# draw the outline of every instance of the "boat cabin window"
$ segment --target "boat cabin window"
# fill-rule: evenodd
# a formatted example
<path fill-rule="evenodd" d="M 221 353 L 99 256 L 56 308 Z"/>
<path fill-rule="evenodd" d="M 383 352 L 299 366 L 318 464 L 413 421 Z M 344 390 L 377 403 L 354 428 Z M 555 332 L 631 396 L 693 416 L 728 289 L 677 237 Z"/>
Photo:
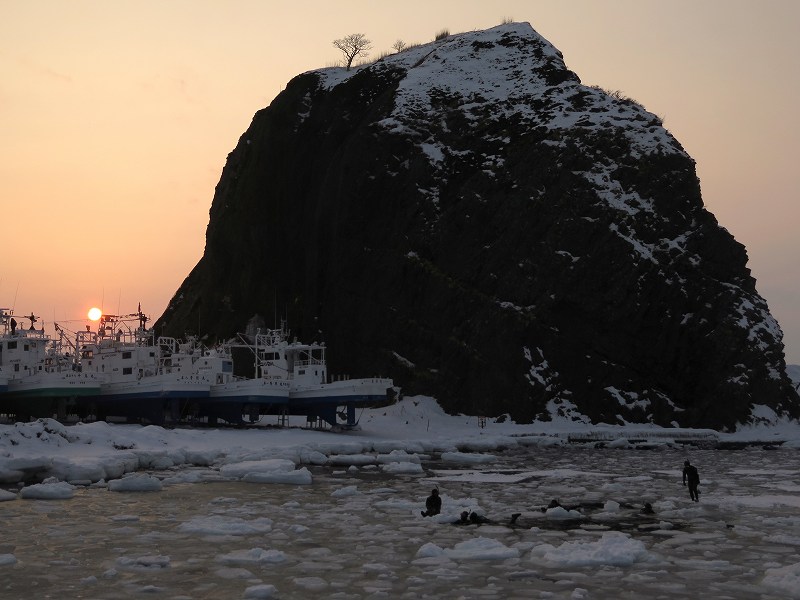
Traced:
<path fill-rule="evenodd" d="M 29 352 L 30 346 L 27 344 L 25 344 L 23 347 L 23 351 L 27 352 L 28 350 Z"/>
<path fill-rule="evenodd" d="M 128 375 L 132 374 L 132 368 L 130 367 L 124 367 L 123 370 L 123 375 Z"/>
<path fill-rule="evenodd" d="M 93 351 L 91 350 L 84 350 L 81 355 L 81 357 L 85 359 L 89 359 L 93 358 Z"/>
<path fill-rule="evenodd" d="M 129 351 L 127 351 L 122 353 L 122 359 L 129 359 L 132 357 L 132 353 Z"/>
<path fill-rule="evenodd" d="M 303 369 L 304 370 L 300 370 L 299 369 L 298 374 L 301 375 L 305 374 L 305 370 Z"/>
<path fill-rule="evenodd" d="M 12 349 L 16 349 L 17 347 L 17 341 L 9 341 L 7 347 L 7 349 L 11 350 Z"/>

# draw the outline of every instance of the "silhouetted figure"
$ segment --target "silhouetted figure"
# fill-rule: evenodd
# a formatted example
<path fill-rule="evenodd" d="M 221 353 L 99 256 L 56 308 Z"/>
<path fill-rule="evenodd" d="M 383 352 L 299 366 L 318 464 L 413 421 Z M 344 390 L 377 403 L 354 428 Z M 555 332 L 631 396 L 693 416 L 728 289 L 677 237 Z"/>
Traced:
<path fill-rule="evenodd" d="M 473 524 L 478 525 L 492 522 L 488 518 L 481 515 L 475 512 L 465 511 L 460 512 L 460 519 L 453 524 L 460 525 L 469 525 Z"/>
<path fill-rule="evenodd" d="M 488 523 L 489 519 L 473 511 L 469 514 L 469 519 L 472 524 L 479 524 Z"/>
<path fill-rule="evenodd" d="M 699 494 L 698 490 L 699 480 L 699 475 L 697 470 L 687 459 L 684 464 L 683 475 L 683 485 L 686 486 L 688 480 L 688 486 L 691 500 L 697 502 L 699 501 Z"/>
<path fill-rule="evenodd" d="M 426 500 L 426 510 L 421 512 L 423 517 L 438 515 L 441 511 L 441 504 L 442 504 L 438 489 L 433 489 L 430 496 Z"/>
<path fill-rule="evenodd" d="M 550 501 L 550 502 L 547 506 L 540 509 L 543 513 L 550 509 L 559 507 L 563 507 L 557 499 L 554 499 Z"/>
<path fill-rule="evenodd" d="M 641 510 L 641 513 L 644 514 L 650 515 L 655 514 L 652 506 L 650 502 L 646 502 Z"/>

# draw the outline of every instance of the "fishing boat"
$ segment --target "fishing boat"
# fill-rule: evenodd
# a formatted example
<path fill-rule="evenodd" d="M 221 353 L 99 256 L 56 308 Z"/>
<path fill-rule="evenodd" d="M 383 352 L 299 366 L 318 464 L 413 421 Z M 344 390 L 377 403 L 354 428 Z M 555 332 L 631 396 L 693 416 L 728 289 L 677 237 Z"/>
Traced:
<path fill-rule="evenodd" d="M 212 425 L 220 418 L 231 424 L 241 424 L 245 415 L 251 423 L 257 422 L 261 415 L 284 412 L 289 400 L 289 382 L 285 377 L 270 375 L 265 368 L 264 347 L 261 336 L 257 335 L 253 346 L 241 335 L 237 342 L 221 344 L 212 349 L 203 349 L 194 364 L 194 371 L 212 382 L 209 397 L 195 401 L 191 405 L 189 413 L 198 417 L 206 417 Z M 250 350 L 254 355 L 253 378 L 234 374 L 234 363 L 232 350 L 234 347 Z"/>
<path fill-rule="evenodd" d="M 306 415 L 309 421 L 319 418 L 333 426 L 353 427 L 357 424 L 356 411 L 358 407 L 373 406 L 387 401 L 389 389 L 393 387 L 393 382 L 390 378 L 377 377 L 352 379 L 347 376 L 328 377 L 325 344 L 316 342 L 304 343 L 289 340 L 289 331 L 283 322 L 281 328 L 270 330 L 259 336 L 263 353 L 263 369 L 267 376 L 286 378 L 289 384 L 288 414 Z"/>
<path fill-rule="evenodd" d="M 9 376 L 6 375 L 6 367 L 3 363 L 2 358 L 2 351 L 3 345 L 0 341 L 0 400 L 8 388 Z"/>
<path fill-rule="evenodd" d="M 64 351 L 64 332 L 60 331 L 59 339 L 55 340 L 46 334 L 44 328 L 36 329 L 38 318 L 32 314 L 23 318 L 31 322 L 28 329 L 20 327 L 11 309 L 0 309 L 0 368 L 2 372 L 0 379 L 6 381 L 5 390 L 0 397 L 0 413 L 11 416 L 24 422 L 32 417 L 49 417 L 64 418 L 73 411 L 82 399 L 97 396 L 100 392 L 100 380 L 91 374 L 80 372 L 74 355 Z"/>
<path fill-rule="evenodd" d="M 140 307 L 137 313 L 121 316 L 104 314 L 100 317 L 97 331 L 79 332 L 78 343 L 81 368 L 85 372 L 94 374 L 102 380 L 99 395 L 81 406 L 81 415 L 103 419 L 112 416 L 158 424 L 175 423 L 183 417 L 185 408 L 192 400 L 208 398 L 212 383 L 201 374 L 194 372 L 193 363 L 198 357 L 193 348 L 170 337 L 155 337 L 152 331 L 146 328 L 147 317 L 142 313 Z"/>

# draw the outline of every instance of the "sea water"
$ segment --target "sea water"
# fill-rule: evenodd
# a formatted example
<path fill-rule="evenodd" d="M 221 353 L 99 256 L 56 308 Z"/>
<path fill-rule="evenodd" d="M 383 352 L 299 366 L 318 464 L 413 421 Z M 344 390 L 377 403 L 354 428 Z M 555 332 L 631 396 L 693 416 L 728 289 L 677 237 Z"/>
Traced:
<path fill-rule="evenodd" d="M 218 481 L 168 484 L 159 492 L 118 493 L 99 487 L 79 488 L 69 500 L 14 500 L 0 505 L 0 598 L 426 598 L 784 598 L 800 594 L 797 578 L 800 566 L 800 453 L 792 450 L 699 450 L 691 447 L 648 450 L 568 448 L 498 451 L 483 464 L 443 462 L 436 456 L 423 457 L 424 475 L 387 475 L 376 468 L 313 467 L 313 484 L 299 486 Z M 688 456 L 701 472 L 700 503 L 691 502 L 681 479 L 682 463 Z M 435 485 L 443 498 L 443 516 L 422 518 L 425 497 Z M 462 510 L 477 510 L 491 521 L 480 525 L 449 524 Z M 558 511 L 541 510 L 555 498 L 564 507 Z M 644 501 L 653 504 L 655 515 L 640 514 Z M 155 472 L 168 483 L 174 472 Z M 511 526 L 512 513 L 522 513 Z"/>

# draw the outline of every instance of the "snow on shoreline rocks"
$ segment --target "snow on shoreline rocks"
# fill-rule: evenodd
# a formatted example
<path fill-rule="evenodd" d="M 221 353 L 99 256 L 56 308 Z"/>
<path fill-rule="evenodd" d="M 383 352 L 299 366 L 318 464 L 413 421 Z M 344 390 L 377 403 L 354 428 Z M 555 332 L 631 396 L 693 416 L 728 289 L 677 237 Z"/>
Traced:
<path fill-rule="evenodd" d="M 341 433 L 295 428 L 232 429 L 192 428 L 165 429 L 161 427 L 99 422 L 66 426 L 48 418 L 32 422 L 0 425 L 0 485 L 39 484 L 52 477 L 51 483 L 63 482 L 65 486 L 27 490 L 25 498 L 33 494 L 68 494 L 66 485 L 107 485 L 114 491 L 145 491 L 159 489 L 157 485 L 212 480 L 239 480 L 258 483 L 311 484 L 313 477 L 307 466 L 324 465 L 353 469 L 376 468 L 388 474 L 423 475 L 422 461 L 434 455 L 444 463 L 474 465 L 490 463 L 497 458 L 490 453 L 516 447 L 551 447 L 581 440 L 588 444 L 621 440 L 620 447 L 629 447 L 628 439 L 648 439 L 650 444 L 672 444 L 676 435 L 706 439 L 710 436 L 736 441 L 760 440 L 783 442 L 785 447 L 800 447 L 800 425 L 788 422 L 772 427 L 747 428 L 726 436 L 709 431 L 673 430 L 643 426 L 591 426 L 566 420 L 518 425 L 506 419 L 490 420 L 484 428 L 478 417 L 446 415 L 433 398 L 411 397 L 385 408 L 364 410 L 360 431 Z M 130 478 L 131 474 L 143 471 L 159 471 L 160 477 Z M 0 490 L 0 501 L 14 499 L 18 494 Z"/>
<path fill-rule="evenodd" d="M 140 471 L 169 471 L 166 484 L 214 479 L 232 479 L 261 483 L 310 484 L 313 476 L 306 466 L 324 465 L 354 468 L 375 467 L 388 474 L 425 474 L 420 461 L 441 452 L 447 460 L 469 463 L 489 462 L 495 458 L 487 455 L 471 455 L 470 452 L 512 447 L 518 444 L 507 427 L 490 435 L 476 436 L 476 425 L 468 421 L 460 428 L 451 425 L 463 418 L 444 415 L 432 399 L 399 402 L 385 411 L 398 410 L 407 427 L 398 427 L 398 418 L 374 419 L 370 433 L 354 432 L 343 434 L 294 428 L 257 430 L 178 429 L 100 422 L 67 426 L 50 419 L 0 426 L 0 484 L 38 483 L 48 478 L 77 485 L 102 484 L 108 481 L 121 481 L 108 487 L 116 491 L 144 491 L 155 488 L 151 480 L 131 479 L 125 476 Z M 426 439 L 408 439 L 408 420 L 411 406 L 423 409 L 427 423 L 437 419 L 439 423 Z M 208 467 L 206 472 L 190 471 L 187 467 Z M 6 491 L 0 500 L 9 498 Z"/>

